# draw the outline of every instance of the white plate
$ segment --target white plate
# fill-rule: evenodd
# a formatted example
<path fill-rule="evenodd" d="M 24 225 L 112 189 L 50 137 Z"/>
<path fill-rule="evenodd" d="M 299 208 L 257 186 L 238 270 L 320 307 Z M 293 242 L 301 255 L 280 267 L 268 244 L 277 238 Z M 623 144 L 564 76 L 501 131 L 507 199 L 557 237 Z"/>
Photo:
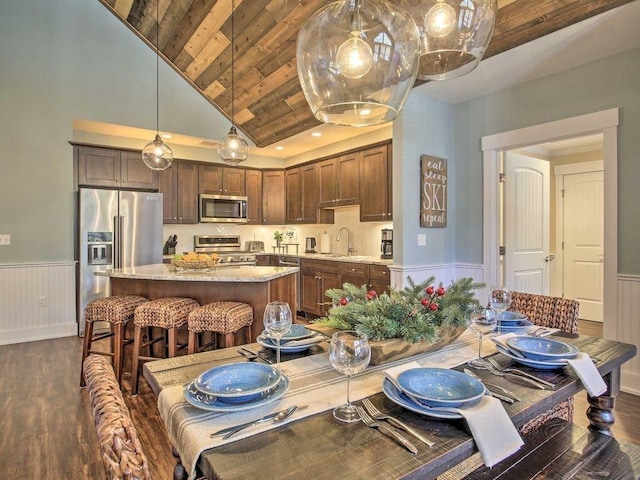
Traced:
<path fill-rule="evenodd" d="M 195 386 L 193 381 L 188 384 L 184 390 L 184 394 L 185 400 L 193 406 L 200 409 L 215 412 L 235 412 L 248 410 L 266 405 L 279 399 L 285 394 L 289 386 L 289 381 L 287 377 L 283 375 L 275 389 L 267 396 L 256 400 L 240 404 L 226 403 L 219 400 L 216 397 L 202 393 Z"/>
<path fill-rule="evenodd" d="M 506 349 L 496 343 L 496 347 L 499 352 L 523 365 L 542 370 L 546 370 L 559 369 L 569 364 L 566 360 L 542 361 L 538 361 L 526 358 L 521 358 L 514 355 Z"/>

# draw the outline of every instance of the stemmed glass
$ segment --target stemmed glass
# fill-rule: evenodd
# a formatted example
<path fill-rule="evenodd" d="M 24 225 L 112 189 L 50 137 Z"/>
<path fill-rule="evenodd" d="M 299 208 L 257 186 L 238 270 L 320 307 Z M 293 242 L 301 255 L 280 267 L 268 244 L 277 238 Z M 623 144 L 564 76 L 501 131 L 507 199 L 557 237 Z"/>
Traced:
<path fill-rule="evenodd" d="M 475 368 L 484 369 L 488 368 L 482 357 L 482 340 L 484 335 L 495 330 L 497 323 L 497 313 L 491 308 L 478 306 L 474 308 L 468 313 L 467 320 L 468 328 L 476 333 L 479 337 L 478 357 L 467 362 L 468 365 Z"/>
<path fill-rule="evenodd" d="M 333 367 L 340 372 L 347 375 L 347 403 L 335 408 L 332 413 L 336 419 L 343 422 L 355 422 L 361 420 L 354 405 L 350 401 L 350 379 L 353 374 L 361 372 L 368 366 L 371 356 L 371 350 L 367 335 L 357 331 L 340 331 L 333 334 L 330 343 L 330 353 L 329 358 Z"/>
<path fill-rule="evenodd" d="M 285 302 L 274 301 L 268 304 L 265 309 L 263 320 L 264 326 L 268 331 L 270 336 L 276 339 L 276 344 L 277 356 L 276 367 L 280 372 L 280 345 L 281 339 L 290 329 L 293 322 L 292 314 L 289 304 Z"/>
<path fill-rule="evenodd" d="M 506 287 L 502 286 L 492 286 L 490 290 L 489 297 L 489 303 L 492 308 L 496 311 L 498 316 L 498 320 L 501 320 L 502 316 L 502 312 L 506 311 L 509 307 L 511 302 L 511 293 Z"/>

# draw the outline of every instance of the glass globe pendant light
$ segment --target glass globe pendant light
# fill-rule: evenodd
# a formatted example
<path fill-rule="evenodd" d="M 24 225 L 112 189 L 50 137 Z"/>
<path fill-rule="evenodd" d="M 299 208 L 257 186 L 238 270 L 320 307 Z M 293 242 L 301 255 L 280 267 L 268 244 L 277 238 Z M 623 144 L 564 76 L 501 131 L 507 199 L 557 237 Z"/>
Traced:
<path fill-rule="evenodd" d="M 156 2 L 156 12 L 157 16 L 156 33 L 156 128 L 157 132 L 154 140 L 145 145 L 142 151 L 143 160 L 146 166 L 153 170 L 164 170 L 170 167 L 173 162 L 173 153 L 170 147 L 163 142 L 159 133 L 159 51 L 158 47 L 159 41 L 159 11 L 158 2 Z"/>
<path fill-rule="evenodd" d="M 424 80 L 446 80 L 467 74 L 476 68 L 483 56 L 489 44 L 493 31 L 497 14 L 497 0 L 399 0 L 398 5 L 406 10 L 416 21 L 420 34 L 420 63 L 417 78 Z"/>
<path fill-rule="evenodd" d="M 392 121 L 402 108 L 413 86 L 417 74 L 419 47 L 419 33 L 415 22 L 408 14 L 387 1 L 377 0 L 340 0 L 329 3 L 317 11 L 306 21 L 298 35 L 296 56 L 298 75 L 302 89 L 315 117 L 322 122 L 350 126 L 368 126 Z"/>
<path fill-rule="evenodd" d="M 231 24 L 231 111 L 231 120 L 232 124 L 229 133 L 218 143 L 217 150 L 218 156 L 227 164 L 232 165 L 236 165 L 247 159 L 248 155 L 248 145 L 245 139 L 237 133 L 234 120 L 235 113 L 234 108 L 234 60 L 235 56 L 234 49 L 234 13 L 235 9 L 234 2 L 232 1 Z"/>

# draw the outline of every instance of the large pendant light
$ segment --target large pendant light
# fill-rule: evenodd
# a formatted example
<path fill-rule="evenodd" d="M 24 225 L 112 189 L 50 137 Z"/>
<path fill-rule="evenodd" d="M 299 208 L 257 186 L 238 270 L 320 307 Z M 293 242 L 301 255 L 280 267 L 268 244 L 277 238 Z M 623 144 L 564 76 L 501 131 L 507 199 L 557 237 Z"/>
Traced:
<path fill-rule="evenodd" d="M 217 146 L 217 152 L 220 158 L 227 164 L 236 165 L 247 159 L 248 155 L 248 145 L 245 139 L 237 133 L 234 120 L 235 115 L 234 106 L 234 61 L 235 57 L 234 34 L 234 13 L 235 9 L 234 2 L 232 1 L 231 24 L 231 120 L 232 124 L 228 133 Z"/>
<path fill-rule="evenodd" d="M 157 132 L 154 140 L 143 147 L 142 154 L 143 160 L 147 167 L 154 170 L 164 170 L 171 166 L 173 162 L 173 153 L 170 147 L 163 142 L 159 133 L 159 51 L 158 47 L 159 43 L 159 2 L 156 2 L 156 13 L 157 17 L 156 32 L 156 122 L 156 128 Z"/>
<path fill-rule="evenodd" d="M 414 20 L 405 12 L 388 2 L 379 0 L 342 0 L 329 3 L 313 14 L 302 27 L 297 39 L 297 70 L 302 89 L 315 117 L 322 122 L 350 126 L 365 126 L 385 123 L 394 119 L 402 108 L 415 81 L 418 66 L 419 34 Z"/>
<path fill-rule="evenodd" d="M 493 31 L 497 14 L 497 0 L 396 0 L 400 7 L 404 8 L 416 21 L 420 32 L 420 63 L 417 78 L 424 80 L 446 80 L 467 74 L 476 68 L 483 56 L 489 44 Z"/>

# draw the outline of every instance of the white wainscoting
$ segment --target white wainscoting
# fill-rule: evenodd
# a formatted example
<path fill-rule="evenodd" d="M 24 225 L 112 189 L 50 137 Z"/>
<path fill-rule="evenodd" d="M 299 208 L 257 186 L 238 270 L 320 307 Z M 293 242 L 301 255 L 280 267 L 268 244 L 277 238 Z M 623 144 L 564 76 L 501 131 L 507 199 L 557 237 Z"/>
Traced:
<path fill-rule="evenodd" d="M 0 265 L 0 345 L 77 335 L 76 311 L 75 262 L 60 262 L 56 263 Z M 44 297 L 44 306 L 40 305 L 40 297 Z"/>
<path fill-rule="evenodd" d="M 391 265 L 389 269 L 391 273 L 391 285 L 397 289 L 404 289 L 408 284 L 407 277 L 411 277 L 416 284 L 424 281 L 432 276 L 436 276 L 435 284 L 441 283 L 446 287 L 454 280 L 464 277 L 471 277 L 477 282 L 484 282 L 484 270 L 482 265 L 474 264 L 459 264 L 446 264 L 426 265 L 406 267 Z M 478 299 L 484 299 L 488 293 L 488 289 L 485 291 L 477 291 L 476 295 Z"/>
<path fill-rule="evenodd" d="M 616 326 L 617 336 L 616 340 L 640 346 L 640 276 L 622 275 L 618 275 L 618 298 Z M 622 389 L 627 392 L 640 395 L 640 355 L 637 355 L 622 366 Z M 606 323 L 610 319 L 605 319 Z"/>

